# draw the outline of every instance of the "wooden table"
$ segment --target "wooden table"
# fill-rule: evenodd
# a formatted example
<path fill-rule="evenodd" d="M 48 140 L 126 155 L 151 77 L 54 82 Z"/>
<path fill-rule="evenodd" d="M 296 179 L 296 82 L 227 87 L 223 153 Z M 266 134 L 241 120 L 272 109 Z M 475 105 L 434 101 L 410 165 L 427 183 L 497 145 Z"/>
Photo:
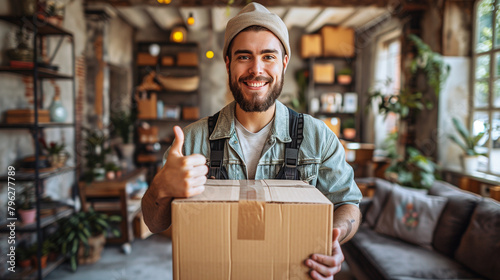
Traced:
<path fill-rule="evenodd" d="M 133 183 L 140 181 L 146 182 L 146 177 L 147 169 L 143 168 L 139 168 L 122 176 L 122 177 L 111 180 L 95 181 L 90 183 L 82 182 L 79 183 L 80 196 L 83 210 L 86 211 L 90 205 L 97 211 L 109 214 L 118 215 L 122 217 L 122 222 L 120 223 L 121 237 L 107 238 L 107 242 L 122 244 L 122 247 L 126 253 L 130 253 L 130 243 L 134 238 L 133 224 L 136 217 L 140 217 L 141 209 L 141 198 L 133 198 L 130 188 Z"/>

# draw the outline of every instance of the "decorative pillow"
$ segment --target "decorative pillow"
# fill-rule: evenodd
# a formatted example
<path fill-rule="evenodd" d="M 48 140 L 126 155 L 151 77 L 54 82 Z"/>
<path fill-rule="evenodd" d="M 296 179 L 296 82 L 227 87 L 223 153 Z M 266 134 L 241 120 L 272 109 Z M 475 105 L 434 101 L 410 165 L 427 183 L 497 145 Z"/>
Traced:
<path fill-rule="evenodd" d="M 428 190 L 422 189 L 418 189 L 403 187 L 395 183 L 390 182 L 376 177 L 375 182 L 375 191 L 374 195 L 372 199 L 371 207 L 369 208 L 365 217 L 365 221 L 367 222 L 370 227 L 374 228 L 376 225 L 379 218 L 380 214 L 387 202 L 394 187 L 404 188 L 410 191 L 426 194 Z"/>
<path fill-rule="evenodd" d="M 468 227 L 455 254 L 455 259 L 480 274 L 490 279 L 499 279 L 500 273 L 500 244 L 499 240 L 500 234 L 500 203 L 490 198 L 484 198 L 484 200 L 478 204 L 472 216 Z"/>
<path fill-rule="evenodd" d="M 379 233 L 402 239 L 410 243 L 416 244 L 424 247 L 431 248 L 431 244 L 433 239 L 433 233 L 442 211 L 446 204 L 447 200 L 445 197 L 431 196 L 408 190 L 401 187 L 395 186 L 386 204 L 381 213 L 376 226 L 374 230 Z"/>

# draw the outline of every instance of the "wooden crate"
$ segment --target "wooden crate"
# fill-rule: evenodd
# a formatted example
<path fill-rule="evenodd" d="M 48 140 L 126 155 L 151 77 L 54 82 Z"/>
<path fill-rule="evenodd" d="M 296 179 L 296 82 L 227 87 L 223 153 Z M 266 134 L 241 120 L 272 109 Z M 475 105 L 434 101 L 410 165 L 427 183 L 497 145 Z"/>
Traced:
<path fill-rule="evenodd" d="M 197 107 L 183 107 L 182 110 L 182 118 L 185 120 L 195 120 L 199 119 L 199 108 Z"/>
<path fill-rule="evenodd" d="M 325 26 L 321 28 L 320 33 L 322 37 L 323 56 L 328 57 L 354 57 L 355 53 L 355 37 L 354 30 L 350 28 L 337 27 L 331 26 Z"/>
<path fill-rule="evenodd" d="M 138 118 L 141 119 L 156 119 L 157 117 L 157 97 L 155 93 L 154 94 L 153 92 L 149 98 L 145 97 L 141 97 L 138 95 L 136 95 L 137 108 L 138 112 Z"/>
<path fill-rule="evenodd" d="M 318 63 L 313 66 L 313 79 L 315 83 L 330 84 L 334 83 L 335 79 L 335 74 L 334 67 L 333 63 L 321 64 Z"/>
<path fill-rule="evenodd" d="M 140 66 L 152 66 L 156 65 L 158 60 L 157 56 L 152 56 L 151 54 L 147 53 L 138 53 L 137 56 L 137 65 Z"/>
<path fill-rule="evenodd" d="M 173 66 L 174 64 L 174 58 L 171 56 L 163 56 L 161 59 L 161 64 L 164 66 Z"/>
<path fill-rule="evenodd" d="M 322 38 L 320 34 L 306 34 L 301 37 L 301 57 L 303 58 L 318 57 L 322 56 L 323 51 L 322 50 Z"/>
<path fill-rule="evenodd" d="M 198 64 L 198 57 L 197 53 L 191 52 L 179 52 L 177 55 L 177 65 L 180 66 L 197 66 Z"/>
<path fill-rule="evenodd" d="M 7 111 L 6 114 L 5 122 L 9 124 L 19 124 L 34 123 L 35 119 L 35 113 L 33 109 L 13 109 Z M 38 123 L 46 123 L 50 122 L 50 115 L 49 110 L 45 110 L 39 109 L 38 112 Z"/>

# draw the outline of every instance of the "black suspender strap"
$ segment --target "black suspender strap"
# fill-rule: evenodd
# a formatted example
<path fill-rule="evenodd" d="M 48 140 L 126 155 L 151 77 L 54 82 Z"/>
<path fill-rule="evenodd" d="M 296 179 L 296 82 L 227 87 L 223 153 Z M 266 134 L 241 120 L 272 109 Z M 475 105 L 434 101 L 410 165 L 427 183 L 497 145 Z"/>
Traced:
<path fill-rule="evenodd" d="M 303 137 L 303 124 L 304 120 L 303 115 L 296 112 L 289 108 L 289 132 L 292 139 L 291 142 L 285 144 L 285 156 L 284 163 L 275 179 L 298 180 L 300 179 L 300 173 L 297 168 L 298 164 L 298 154 Z M 208 179 L 228 179 L 227 171 L 223 165 L 225 139 L 219 139 L 215 140 L 210 140 L 210 156 L 209 171 L 207 175 Z M 210 136 L 213 132 L 219 116 L 219 112 L 208 118 L 208 128 L 209 134 Z"/>
<path fill-rule="evenodd" d="M 296 112 L 289 108 L 289 132 L 292 139 L 291 142 L 285 144 L 285 154 L 284 163 L 277 176 L 276 179 L 296 180 L 300 180 L 300 173 L 297 168 L 298 164 L 298 152 L 300 148 L 301 143 L 303 139 L 303 115 Z"/>
<path fill-rule="evenodd" d="M 210 156 L 209 171 L 206 178 L 213 179 L 228 179 L 227 172 L 223 165 L 224 151 L 224 146 L 227 139 L 219 139 L 215 140 L 210 140 Z M 219 112 L 208 118 L 208 123 L 209 137 L 214 130 L 216 124 L 219 116 Z"/>

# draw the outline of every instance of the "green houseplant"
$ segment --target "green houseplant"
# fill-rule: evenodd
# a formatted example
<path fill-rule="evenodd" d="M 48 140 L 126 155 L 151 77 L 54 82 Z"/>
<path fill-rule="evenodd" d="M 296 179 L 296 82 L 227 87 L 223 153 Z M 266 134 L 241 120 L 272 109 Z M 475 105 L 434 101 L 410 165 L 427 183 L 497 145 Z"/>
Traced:
<path fill-rule="evenodd" d="M 395 181 L 404 186 L 415 188 L 421 188 L 426 189 L 430 188 L 435 180 L 436 164 L 429 158 L 421 154 L 416 148 L 408 147 L 406 150 L 408 156 L 404 159 L 394 159 L 386 170 L 386 176 L 390 181 Z"/>
<path fill-rule="evenodd" d="M 115 236 L 120 236 L 120 231 L 112 227 L 111 223 L 121 221 L 121 217 L 114 215 L 110 216 L 106 214 L 98 212 L 91 208 L 87 211 L 83 211 L 75 213 L 71 216 L 60 221 L 60 234 L 57 240 L 61 246 L 62 253 L 68 256 L 72 270 L 76 271 L 78 263 L 91 263 L 99 260 L 101 252 L 105 242 L 105 235 L 108 231 Z"/>
<path fill-rule="evenodd" d="M 449 135 L 449 139 L 456 144 L 463 150 L 464 154 L 462 157 L 463 168 L 468 172 L 476 171 L 478 162 L 478 156 L 488 156 L 484 153 L 477 152 L 477 147 L 480 140 L 486 135 L 487 131 L 486 129 L 474 136 L 472 132 L 468 130 L 462 122 L 453 116 L 452 121 L 453 125 L 461 140 L 455 135 Z"/>
<path fill-rule="evenodd" d="M 435 170 L 437 166 L 430 158 L 423 155 L 409 140 L 413 140 L 416 134 L 415 128 L 416 117 L 421 111 L 432 109 L 434 105 L 433 96 L 424 94 L 431 89 L 437 97 L 444 83 L 449 75 L 450 67 L 444 60 L 441 54 L 435 52 L 417 36 L 409 34 L 408 38 L 415 47 L 416 53 L 408 68 L 407 85 L 397 92 L 384 92 L 378 89 L 369 91 L 368 109 L 373 102 L 378 108 L 378 112 L 386 118 L 390 114 L 397 114 L 398 130 L 395 145 L 391 145 L 390 159 L 391 163 L 386 171 L 385 176 L 401 184 L 416 188 L 429 188 L 435 179 Z M 416 81 L 422 73 L 425 78 L 425 85 L 415 86 L 411 81 Z M 386 83 L 386 89 L 392 84 L 389 78 Z M 395 136 L 390 137 L 394 140 Z"/>

